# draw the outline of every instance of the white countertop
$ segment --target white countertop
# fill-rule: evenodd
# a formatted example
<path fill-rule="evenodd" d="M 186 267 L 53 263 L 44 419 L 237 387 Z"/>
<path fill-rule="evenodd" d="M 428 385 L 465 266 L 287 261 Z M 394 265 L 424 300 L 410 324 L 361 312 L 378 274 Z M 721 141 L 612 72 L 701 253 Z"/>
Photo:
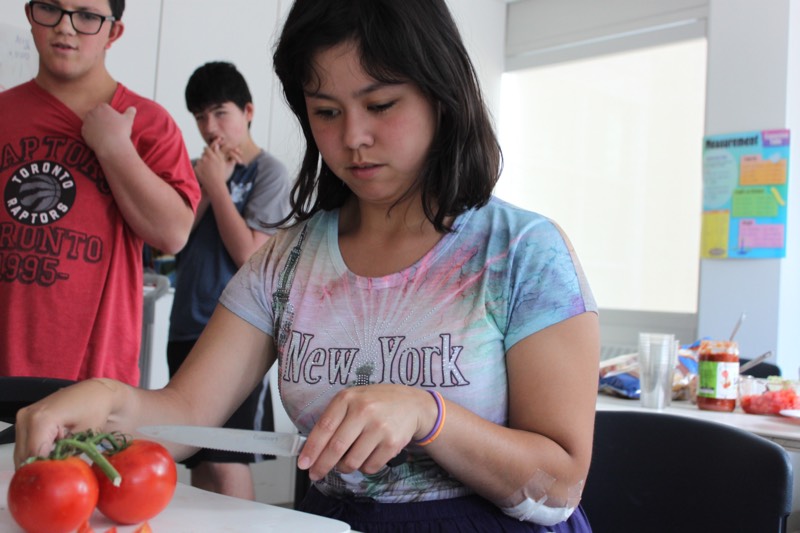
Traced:
<path fill-rule="evenodd" d="M 659 412 L 713 421 L 746 430 L 774 441 L 790 451 L 800 451 L 800 419 L 790 418 L 777 415 L 762 415 L 748 414 L 738 408 L 732 412 L 721 412 L 701 410 L 695 405 L 687 401 L 673 401 L 670 406 L 662 411 L 651 409 L 643 408 L 638 399 L 627 399 L 610 396 L 602 393 L 598 395 L 597 410 L 630 410 L 654 412 Z"/>
<path fill-rule="evenodd" d="M 224 496 L 179 483 L 174 496 L 168 507 L 154 518 L 148 521 L 154 532 L 163 533 L 191 532 L 196 533 L 240 532 L 244 533 L 290 531 L 294 533 L 344 533 L 352 531 L 345 523 L 280 507 Z M 0 533 L 25 533 L 15 523 L 7 508 L 7 491 L 13 472 L 13 445 L 0 445 Z M 89 522 L 95 531 L 101 532 L 116 525 L 96 511 Z M 116 526 L 119 533 L 129 533 L 135 530 L 136 526 Z M 0 430 L 7 425 L 0 423 Z"/>

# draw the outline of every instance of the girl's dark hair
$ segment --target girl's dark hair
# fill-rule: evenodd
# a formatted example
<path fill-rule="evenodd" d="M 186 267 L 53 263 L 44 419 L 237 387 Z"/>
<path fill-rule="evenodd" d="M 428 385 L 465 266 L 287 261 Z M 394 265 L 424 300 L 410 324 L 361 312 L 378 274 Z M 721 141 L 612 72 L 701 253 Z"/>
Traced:
<path fill-rule="evenodd" d="M 125 0 L 109 0 L 109 3 L 112 14 L 116 20 L 121 20 L 125 7 Z"/>
<path fill-rule="evenodd" d="M 215 61 L 207 63 L 197 68 L 190 77 L 185 88 L 185 97 L 187 109 L 193 114 L 201 112 L 213 105 L 219 105 L 230 101 L 243 110 L 248 103 L 252 103 L 252 96 L 246 81 L 243 76 L 232 63 Z"/>
<path fill-rule="evenodd" d="M 376 80 L 386 83 L 412 82 L 431 100 L 438 115 L 438 126 L 419 183 L 426 216 L 440 232 L 446 232 L 445 217 L 456 216 L 471 208 L 484 205 L 489 199 L 500 172 L 502 156 L 481 92 L 474 68 L 444 0 L 296 0 L 288 16 L 274 51 L 274 68 L 281 82 L 286 100 L 300 122 L 306 142 L 306 152 L 291 196 L 292 216 L 304 221 L 320 210 L 328 210 L 341 206 L 352 193 L 322 161 L 310 128 L 304 97 L 304 87 L 316 79 L 312 60 L 318 52 L 348 41 L 357 45 L 365 72 Z"/>

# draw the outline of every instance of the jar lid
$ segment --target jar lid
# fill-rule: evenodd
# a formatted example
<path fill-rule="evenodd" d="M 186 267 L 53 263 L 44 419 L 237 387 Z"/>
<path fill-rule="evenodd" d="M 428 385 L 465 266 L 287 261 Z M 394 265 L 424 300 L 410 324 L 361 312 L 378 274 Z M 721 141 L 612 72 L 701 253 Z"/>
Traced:
<path fill-rule="evenodd" d="M 702 340 L 699 347 L 699 353 L 710 354 L 729 354 L 738 356 L 739 352 L 738 343 L 735 341 L 711 340 Z"/>

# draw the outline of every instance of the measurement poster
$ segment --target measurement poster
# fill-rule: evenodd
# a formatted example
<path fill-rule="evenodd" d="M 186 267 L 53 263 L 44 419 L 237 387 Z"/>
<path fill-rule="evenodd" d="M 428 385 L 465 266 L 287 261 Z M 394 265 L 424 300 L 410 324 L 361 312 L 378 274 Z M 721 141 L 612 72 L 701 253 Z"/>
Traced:
<path fill-rule="evenodd" d="M 780 129 L 708 136 L 704 138 L 703 155 L 703 206 L 701 248 L 701 258 L 780 258 L 785 257 L 790 130 Z"/>

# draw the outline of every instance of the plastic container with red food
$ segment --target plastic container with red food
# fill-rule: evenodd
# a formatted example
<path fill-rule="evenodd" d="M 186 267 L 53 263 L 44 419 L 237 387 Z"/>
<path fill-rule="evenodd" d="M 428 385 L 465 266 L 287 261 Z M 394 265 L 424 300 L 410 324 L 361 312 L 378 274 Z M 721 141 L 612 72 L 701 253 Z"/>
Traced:
<path fill-rule="evenodd" d="M 800 383 L 777 376 L 772 376 L 768 378 L 760 378 L 742 375 L 739 380 L 739 405 L 745 413 L 756 414 L 777 415 L 782 410 L 791 410 L 800 409 Z"/>

